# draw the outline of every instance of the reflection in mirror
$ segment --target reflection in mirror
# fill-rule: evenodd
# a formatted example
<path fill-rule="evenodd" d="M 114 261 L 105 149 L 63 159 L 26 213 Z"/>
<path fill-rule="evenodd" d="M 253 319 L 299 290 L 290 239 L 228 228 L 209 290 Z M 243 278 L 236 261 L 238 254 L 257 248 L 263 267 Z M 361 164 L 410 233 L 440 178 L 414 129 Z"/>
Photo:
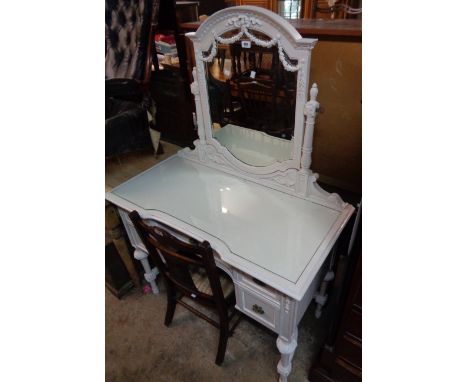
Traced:
<path fill-rule="evenodd" d="M 225 147 L 238 159 L 250 165 L 259 166 L 266 166 L 291 159 L 292 155 L 296 94 L 297 72 L 290 72 L 285 70 L 279 56 L 277 44 L 267 49 L 244 37 L 240 40 L 229 45 L 217 44 L 217 53 L 211 62 L 206 62 L 205 66 L 213 137 Z M 255 37 L 264 41 L 271 41 L 270 37 L 258 31 L 251 31 Z M 227 38 L 237 35 L 240 30 L 233 30 L 221 36 Z M 285 52 L 285 59 L 294 66 L 298 61 L 290 59 Z M 211 48 L 203 55 L 208 57 Z"/>

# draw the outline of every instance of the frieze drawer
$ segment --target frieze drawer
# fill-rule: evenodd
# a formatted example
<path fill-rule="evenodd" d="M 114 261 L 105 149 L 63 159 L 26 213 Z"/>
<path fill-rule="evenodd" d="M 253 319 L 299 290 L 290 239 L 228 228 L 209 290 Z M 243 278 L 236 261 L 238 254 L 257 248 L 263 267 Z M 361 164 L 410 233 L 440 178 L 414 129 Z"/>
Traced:
<path fill-rule="evenodd" d="M 237 284 L 240 284 L 241 287 L 246 287 L 249 289 L 255 291 L 259 295 L 269 300 L 271 300 L 279 304 L 281 303 L 281 296 L 279 292 L 274 290 L 264 283 L 248 275 L 238 272 L 237 275 Z"/>
<path fill-rule="evenodd" d="M 243 312 L 257 321 L 277 332 L 279 325 L 279 305 L 264 298 L 249 289 L 236 285 L 236 308 Z"/>

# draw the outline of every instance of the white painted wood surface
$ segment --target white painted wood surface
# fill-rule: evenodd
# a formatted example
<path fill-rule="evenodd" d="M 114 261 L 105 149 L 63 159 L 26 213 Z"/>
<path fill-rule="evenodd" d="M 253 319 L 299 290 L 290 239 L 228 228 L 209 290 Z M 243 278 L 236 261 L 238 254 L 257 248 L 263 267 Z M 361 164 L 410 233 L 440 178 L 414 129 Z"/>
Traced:
<path fill-rule="evenodd" d="M 307 284 L 313 277 L 329 252 L 329 239 L 336 239 L 352 209 L 347 209 L 346 213 L 274 190 L 203 165 L 174 156 L 115 188 L 108 196 L 108 200 L 124 208 L 127 201 L 131 203 L 126 210 L 137 209 L 144 216 L 155 218 L 183 232 L 189 231 L 198 238 L 209 241 L 213 247 L 227 263 L 234 265 L 242 264 L 259 279 L 266 282 L 273 278 L 277 289 L 293 298 L 301 299 L 304 292 L 303 285 Z"/>
<path fill-rule="evenodd" d="M 305 310 L 316 294 L 328 265 L 327 259 L 331 249 L 353 211 L 353 207 L 349 205 L 341 211 L 284 193 L 177 156 L 173 156 L 117 187 L 106 195 L 106 199 L 118 206 L 137 258 L 144 263 L 146 280 L 154 282 L 157 270 L 148 270 L 146 249 L 139 239 L 127 215 L 129 211 L 136 210 L 145 218 L 165 223 L 179 232 L 199 240 L 208 240 L 218 255 L 217 264 L 231 275 L 236 287 L 236 308 L 280 335 L 276 344 L 282 355 L 278 370 L 284 382 L 290 372 L 290 365 L 297 338 L 297 326 Z"/>
<path fill-rule="evenodd" d="M 297 327 L 307 307 L 314 298 L 321 300 L 320 285 L 329 270 L 330 252 L 354 209 L 336 194 L 330 194 L 319 187 L 316 181 L 319 176 L 310 171 L 313 134 L 316 112 L 319 105 L 317 101 L 318 88 L 314 85 L 310 91 L 310 100 L 306 102 L 311 50 L 317 40 L 303 38 L 285 19 L 263 8 L 244 6 L 224 9 L 209 17 L 195 33 L 188 34 L 194 43 L 196 61 L 191 88 L 195 98 L 199 139 L 195 142 L 196 150 L 182 149 L 179 153 L 119 186 L 106 194 L 106 199 L 118 206 L 137 257 L 145 267 L 145 278 L 150 282 L 155 293 L 157 269 L 149 269 L 146 250 L 126 214 L 135 209 L 146 219 L 162 222 L 177 231 L 181 235 L 209 241 L 216 254 L 216 264 L 231 276 L 235 284 L 236 308 L 278 334 L 277 345 L 281 358 L 277 366 L 280 381 L 286 381 L 292 367 L 292 360 L 297 344 Z M 269 43 L 278 47 L 280 55 L 284 52 L 299 63 L 296 67 L 284 63 L 284 55 L 281 59 L 286 70 L 297 71 L 298 75 L 294 139 L 291 158 L 264 166 L 247 165 L 235 157 L 212 136 L 207 89 L 203 62 L 209 59 L 217 42 L 228 43 L 219 36 L 238 27 L 243 35 L 253 41 L 251 30 L 261 31 L 272 39 Z M 202 51 L 211 51 L 207 58 Z"/>

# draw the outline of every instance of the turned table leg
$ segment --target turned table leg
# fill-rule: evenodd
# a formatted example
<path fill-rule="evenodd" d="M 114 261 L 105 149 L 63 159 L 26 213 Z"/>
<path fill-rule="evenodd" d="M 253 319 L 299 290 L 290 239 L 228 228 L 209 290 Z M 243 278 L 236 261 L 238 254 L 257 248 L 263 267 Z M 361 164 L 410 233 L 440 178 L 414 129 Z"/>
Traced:
<path fill-rule="evenodd" d="M 286 382 L 292 368 L 292 360 L 295 350 L 297 346 L 297 327 L 295 327 L 291 336 L 288 340 L 285 339 L 281 336 L 279 336 L 276 342 L 278 350 L 281 354 L 281 358 L 277 366 L 277 370 L 280 375 L 279 378 L 279 382 Z"/>
<path fill-rule="evenodd" d="M 159 294 L 159 290 L 155 282 L 156 278 L 159 273 L 158 269 L 155 267 L 151 269 L 148 259 L 148 254 L 144 251 L 138 248 L 134 252 L 134 257 L 141 262 L 145 272 L 144 275 L 146 281 L 150 283 L 153 294 Z"/>

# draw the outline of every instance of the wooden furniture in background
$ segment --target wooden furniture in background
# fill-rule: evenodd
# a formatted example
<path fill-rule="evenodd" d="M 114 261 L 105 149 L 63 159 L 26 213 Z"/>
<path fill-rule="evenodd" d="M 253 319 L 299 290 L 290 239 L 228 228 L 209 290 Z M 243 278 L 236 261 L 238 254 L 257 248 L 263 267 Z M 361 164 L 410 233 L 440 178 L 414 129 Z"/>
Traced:
<path fill-rule="evenodd" d="M 186 55 L 185 40 L 179 29 L 179 23 L 196 16 L 195 2 L 183 2 L 176 6 L 176 0 L 160 0 L 160 7 L 158 19 L 154 21 L 155 28 L 153 34 L 160 33 L 168 35 L 173 34 L 175 38 L 179 63 L 175 65 L 164 64 L 162 70 L 159 69 L 159 64 L 154 47 L 153 64 L 154 69 L 151 76 L 151 94 L 156 106 L 156 122 L 157 130 L 161 132 L 161 139 L 182 146 L 190 145 L 196 137 L 192 114 L 194 110 L 192 98 L 190 92 Z"/>
<path fill-rule="evenodd" d="M 303 14 L 306 19 L 310 18 L 314 19 L 318 18 L 323 19 L 343 19 L 356 18 L 360 17 L 362 12 L 361 6 L 362 0 L 337 0 L 331 7 L 328 0 L 308 0 L 303 2 L 304 12 Z"/>
<path fill-rule="evenodd" d="M 176 18 L 179 23 L 185 22 L 194 21 L 199 19 L 199 7 L 200 1 L 175 1 L 176 13 Z"/>
<path fill-rule="evenodd" d="M 318 38 L 319 42 L 323 40 L 362 42 L 362 20 L 358 19 L 345 19 L 331 20 L 309 19 L 289 19 L 285 20 L 290 24 L 304 37 L 311 37 Z M 180 28 L 181 32 L 188 32 L 197 30 L 202 25 L 200 21 L 181 23 Z M 190 50 L 194 50 L 191 46 Z"/>
<path fill-rule="evenodd" d="M 332 322 L 327 340 L 322 349 L 319 356 L 310 369 L 309 378 L 310 382 L 360 382 L 362 378 L 362 251 L 361 228 L 359 223 L 356 235 L 356 244 L 347 259 L 348 267 L 341 290 L 345 292 L 340 298 L 341 302 L 336 309 L 335 318 Z"/>
<path fill-rule="evenodd" d="M 199 0 L 200 5 L 199 6 L 199 15 L 203 15 L 207 17 L 220 10 L 226 7 L 232 6 L 233 5 L 229 5 L 229 1 L 223 0 Z M 230 1 L 234 1 L 235 0 L 230 0 Z"/>
<path fill-rule="evenodd" d="M 218 349 L 215 363 L 221 365 L 224 359 L 228 338 L 232 333 L 239 320 L 229 328 L 229 324 L 236 312 L 233 308 L 235 303 L 234 286 L 229 277 L 217 269 L 210 244 L 206 240 L 202 243 L 185 236 L 186 242 L 177 238 L 155 221 L 150 225 L 142 220 L 137 211 L 133 211 L 129 216 L 135 228 L 148 251 L 150 256 L 157 265 L 164 277 L 167 288 L 167 308 L 165 320 L 165 325 L 169 326 L 172 321 L 177 303 L 181 305 L 220 330 Z M 217 322 L 192 305 L 185 302 L 184 298 L 208 307 L 215 311 L 218 315 L 219 321 Z"/>
<path fill-rule="evenodd" d="M 274 12 L 277 12 L 277 0 L 235 0 L 235 5 L 238 6 L 246 5 L 253 6 L 261 7 L 270 10 Z"/>

